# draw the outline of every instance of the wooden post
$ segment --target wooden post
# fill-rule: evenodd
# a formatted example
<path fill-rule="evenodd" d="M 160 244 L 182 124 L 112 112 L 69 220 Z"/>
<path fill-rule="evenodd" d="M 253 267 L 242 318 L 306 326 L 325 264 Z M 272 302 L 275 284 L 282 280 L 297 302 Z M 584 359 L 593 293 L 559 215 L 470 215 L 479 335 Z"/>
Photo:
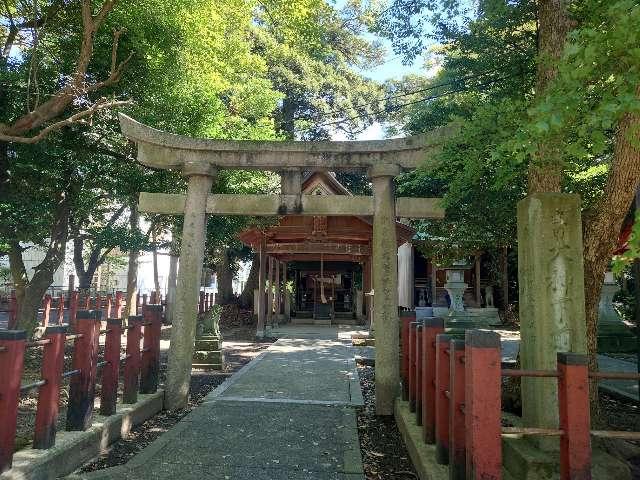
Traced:
<path fill-rule="evenodd" d="M 431 444 L 435 443 L 435 404 L 436 392 L 435 388 L 436 374 L 436 336 L 444 333 L 444 320 L 441 318 L 427 318 L 423 320 L 424 327 L 422 335 L 423 353 L 422 378 L 422 385 L 423 391 L 421 396 L 422 402 L 422 406 L 423 438 L 426 443 Z"/>
<path fill-rule="evenodd" d="M 86 310 L 90 310 L 90 299 L 91 301 L 90 293 L 88 290 L 85 294 L 84 301 L 83 309 Z"/>
<path fill-rule="evenodd" d="M 445 334 L 440 334 L 436 336 L 436 377 L 435 394 L 435 431 L 436 461 L 440 464 L 448 465 L 449 461 L 449 402 L 448 393 L 450 390 L 450 364 L 448 352 L 451 338 Z"/>
<path fill-rule="evenodd" d="M 16 294 L 15 290 L 12 290 L 9 297 L 9 313 L 8 330 L 12 330 L 15 329 L 17 321 L 17 301 Z"/>
<path fill-rule="evenodd" d="M 24 353 L 26 341 L 26 332 L 21 330 L 0 330 L 0 473 L 11 469 L 13 455 L 15 447 L 15 440 L 17 421 L 17 411 L 20 392 L 20 386 L 24 360 Z"/>
<path fill-rule="evenodd" d="M 418 322 L 410 322 L 409 333 L 409 353 L 408 357 L 409 361 L 408 371 L 409 399 L 410 412 L 416 412 L 416 331 Z"/>
<path fill-rule="evenodd" d="M 72 366 L 73 370 L 78 370 L 78 374 L 72 376 L 70 381 L 68 406 L 66 424 L 66 429 L 70 431 L 85 430 L 90 427 L 94 404 L 99 333 L 101 312 L 89 310 L 78 311 L 77 318 L 77 332 L 78 336 L 75 340 Z"/>
<path fill-rule="evenodd" d="M 120 365 L 120 359 L 122 330 L 122 320 L 118 318 L 107 318 L 107 331 L 105 339 L 104 360 L 107 362 L 102 371 L 100 414 L 104 416 L 108 416 L 113 415 L 116 411 L 118 385 Z"/>
<path fill-rule="evenodd" d="M 558 352 L 557 357 L 557 362 L 559 374 L 558 381 L 559 417 L 559 428 L 564 432 L 560 439 L 560 480 L 591 480 L 590 410 L 589 397 L 588 356 L 583 354 Z"/>
<path fill-rule="evenodd" d="M 422 426 L 422 377 L 423 355 L 424 355 L 422 338 L 423 332 L 423 326 L 422 322 L 418 322 L 416 329 L 415 350 L 416 350 L 415 359 L 415 397 L 416 419 L 416 426 Z"/>
<path fill-rule="evenodd" d="M 465 438 L 465 365 L 464 361 L 465 349 L 465 345 L 464 340 L 453 339 L 450 343 L 450 374 L 449 439 L 449 471 L 451 480 L 465 480 L 466 457 Z"/>
<path fill-rule="evenodd" d="M 493 479 L 500 480 L 502 474 L 501 429 L 501 359 L 500 336 L 494 332 L 475 330 L 466 330 L 465 335 L 465 408 L 466 440 L 466 468 L 467 478 L 472 480 Z"/>
<path fill-rule="evenodd" d="M 128 317 L 126 352 L 126 357 L 124 369 L 123 396 L 123 403 L 128 404 L 132 404 L 137 402 L 137 397 L 139 385 L 139 379 L 141 359 L 140 349 L 141 329 L 141 324 L 144 318 L 140 315 Z"/>
<path fill-rule="evenodd" d="M 258 292 L 257 321 L 257 327 L 256 336 L 260 338 L 264 337 L 266 322 L 266 315 L 265 294 L 266 266 L 267 262 L 266 257 L 266 241 L 264 235 L 261 235 L 258 254 L 259 259 Z"/>
<path fill-rule="evenodd" d="M 404 311 L 400 313 L 401 329 L 401 368 L 402 390 L 402 399 L 408 402 L 409 396 L 409 386 L 408 382 L 409 366 L 409 334 L 411 322 L 415 322 L 416 318 L 415 311 Z"/>
<path fill-rule="evenodd" d="M 142 307 L 146 306 L 148 303 L 148 293 L 147 295 L 146 293 L 142 295 Z"/>
<path fill-rule="evenodd" d="M 33 449 L 47 449 L 55 445 L 56 427 L 58 418 L 60 389 L 64 364 L 64 357 L 67 326 L 63 325 L 48 326 L 43 339 L 51 341 L 43 347 L 43 354 L 41 372 L 42 379 L 46 382 L 39 390 L 33 444 Z"/>
<path fill-rule="evenodd" d="M 434 261 L 433 257 L 431 260 L 432 270 L 431 268 L 432 281 L 431 288 L 432 306 L 436 306 L 437 302 L 437 272 L 438 270 L 434 262 Z"/>
<path fill-rule="evenodd" d="M 77 315 L 79 303 L 79 292 L 74 291 L 70 293 L 69 302 L 69 311 L 68 322 L 73 332 L 77 332 Z"/>
<path fill-rule="evenodd" d="M 105 315 L 107 319 L 113 318 L 112 317 L 113 298 L 111 294 L 108 294 L 106 298 L 106 310 Z"/>
<path fill-rule="evenodd" d="M 140 393 L 145 394 L 156 393 L 159 382 L 160 358 L 160 340 L 162 321 L 162 305 L 156 304 L 150 304 L 143 309 L 144 329 L 143 346 L 143 350 L 141 362 L 140 385 Z"/>
<path fill-rule="evenodd" d="M 481 307 L 482 300 L 481 289 L 481 255 L 479 252 L 475 257 L 474 268 L 475 266 L 475 295 L 476 299 L 477 307 Z"/>
<path fill-rule="evenodd" d="M 119 291 L 116 292 L 115 301 L 115 318 L 122 318 L 123 301 L 123 292 Z"/>
<path fill-rule="evenodd" d="M 43 302 L 43 312 L 42 325 L 44 328 L 48 327 L 50 318 L 51 306 L 52 302 L 52 298 L 50 294 L 46 294 L 44 297 Z"/>
<path fill-rule="evenodd" d="M 140 312 L 140 295 L 138 292 L 136 295 L 136 302 L 135 313 L 137 316 Z"/>
<path fill-rule="evenodd" d="M 95 303 L 95 308 L 93 309 L 101 311 L 104 316 L 104 312 L 102 310 L 102 298 L 100 294 L 96 294 Z"/>
<path fill-rule="evenodd" d="M 64 322 L 65 299 L 63 293 L 60 293 L 58 304 L 58 313 L 57 324 L 61 326 Z"/>

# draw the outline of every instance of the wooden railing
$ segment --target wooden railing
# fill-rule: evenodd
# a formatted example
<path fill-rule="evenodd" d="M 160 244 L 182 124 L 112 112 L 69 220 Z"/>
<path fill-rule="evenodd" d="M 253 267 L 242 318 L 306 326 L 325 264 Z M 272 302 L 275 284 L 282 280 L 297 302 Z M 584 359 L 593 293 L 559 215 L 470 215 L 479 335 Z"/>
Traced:
<path fill-rule="evenodd" d="M 122 403 L 131 404 L 136 402 L 138 393 L 155 393 L 158 387 L 160 364 L 160 340 L 163 307 L 159 304 L 148 304 L 141 307 L 142 315 L 130 316 L 125 325 L 122 319 L 108 317 L 103 323 L 103 310 L 78 310 L 74 316 L 75 328 L 73 335 L 68 333 L 68 325 L 48 325 L 41 340 L 28 341 L 23 330 L 0 330 L 0 473 L 9 469 L 13 459 L 20 396 L 32 391 L 37 391 L 37 406 L 32 448 L 47 449 L 55 445 L 61 391 L 64 380 L 69 380 L 69 393 L 66 417 L 66 431 L 85 431 L 92 423 L 96 386 L 100 384 L 100 415 L 110 416 L 116 412 L 120 379 L 120 365 L 124 363 L 122 386 Z M 26 349 L 43 348 L 40 379 L 32 383 L 21 385 Z M 72 368 L 63 372 L 65 348 L 66 343 L 73 341 Z M 99 337 L 104 335 L 104 355 L 99 356 Z M 126 355 L 121 355 L 122 335 L 126 335 Z M 104 306 L 98 301 L 97 307 Z"/>
<path fill-rule="evenodd" d="M 435 445 L 437 463 L 449 465 L 450 478 L 481 479 L 499 480 L 502 476 L 502 437 L 506 435 L 541 436 L 556 436 L 560 438 L 560 480 L 591 479 L 591 436 L 640 440 L 640 432 L 596 431 L 590 428 L 589 379 L 639 380 L 640 374 L 621 372 L 588 372 L 587 355 L 574 353 L 557 353 L 557 370 L 542 370 L 502 369 L 500 337 L 495 331 L 467 330 L 463 341 L 446 335 L 442 318 L 428 318 L 416 322 L 415 312 L 400 312 L 402 394 L 422 431 L 422 441 Z M 513 427 L 502 427 L 501 396 L 502 380 L 505 376 L 555 378 L 558 383 L 559 428 Z"/>

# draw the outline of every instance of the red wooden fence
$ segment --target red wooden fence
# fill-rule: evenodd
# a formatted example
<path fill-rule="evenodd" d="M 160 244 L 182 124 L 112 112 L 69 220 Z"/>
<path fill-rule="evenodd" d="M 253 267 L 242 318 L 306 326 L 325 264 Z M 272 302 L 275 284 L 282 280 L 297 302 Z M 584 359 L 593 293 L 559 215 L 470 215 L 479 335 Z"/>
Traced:
<path fill-rule="evenodd" d="M 401 375 L 403 396 L 422 425 L 424 442 L 436 445 L 436 458 L 439 463 L 449 465 L 451 479 L 487 479 L 498 480 L 502 478 L 502 435 L 509 434 L 559 436 L 560 440 L 560 480 L 591 480 L 591 436 L 623 438 L 640 441 L 640 432 L 591 431 L 590 427 L 589 392 L 589 378 L 608 378 L 637 380 L 640 376 L 634 373 L 588 372 L 587 355 L 572 353 L 557 353 L 557 371 L 502 370 L 500 338 L 494 331 L 466 330 L 464 341 L 444 335 L 444 321 L 438 318 L 429 318 L 418 321 L 409 312 L 401 312 Z M 505 376 L 529 376 L 558 378 L 559 425 L 557 429 L 518 427 L 501 427 L 501 379 Z"/>
<path fill-rule="evenodd" d="M 138 389 L 144 393 L 154 393 L 158 388 L 160 357 L 160 334 L 162 322 L 162 305 L 147 305 L 142 316 L 129 317 L 127 326 L 123 328 L 121 319 L 109 318 L 106 322 L 106 330 L 101 330 L 102 310 L 79 310 L 76 319 L 77 328 L 74 334 L 67 334 L 67 325 L 48 325 L 42 339 L 28 342 L 24 331 L 0 330 L 0 473 L 10 469 L 14 450 L 19 398 L 21 394 L 34 390 L 38 390 L 38 397 L 33 447 L 46 450 L 55 444 L 59 400 L 62 383 L 66 378 L 70 379 L 66 424 L 66 430 L 85 430 L 91 425 L 96 387 L 100 378 L 101 382 L 101 414 L 108 415 L 115 414 L 120 363 L 124 362 L 124 403 L 136 402 Z M 41 380 L 21 386 L 25 350 L 29 348 L 43 348 Z M 74 342 L 72 366 L 71 371 L 63 372 L 64 356 L 64 345 L 70 341 Z M 121 335 L 126 331 L 127 338 L 127 354 L 121 357 Z M 105 335 L 104 359 L 98 358 L 100 335 Z M 139 342 L 143 335 L 144 341 L 142 349 Z"/>

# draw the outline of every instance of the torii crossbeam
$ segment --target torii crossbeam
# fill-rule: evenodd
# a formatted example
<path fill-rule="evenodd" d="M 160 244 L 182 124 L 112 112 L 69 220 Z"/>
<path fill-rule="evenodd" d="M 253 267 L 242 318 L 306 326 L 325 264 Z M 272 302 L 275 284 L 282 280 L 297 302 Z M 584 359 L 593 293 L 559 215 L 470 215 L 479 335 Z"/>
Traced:
<path fill-rule="evenodd" d="M 374 141 L 330 142 L 226 141 L 185 137 L 153 129 L 120 113 L 120 123 L 123 134 L 138 145 L 138 162 L 152 168 L 178 170 L 189 179 L 186 195 L 140 193 L 140 210 L 146 212 L 185 215 L 166 385 L 165 402 L 168 409 L 183 408 L 187 401 L 197 317 L 197 301 L 203 264 L 206 214 L 229 215 L 342 215 L 369 216 L 373 218 L 373 234 L 372 257 L 375 298 L 374 321 L 376 328 L 376 412 L 382 415 L 392 415 L 399 380 L 396 217 L 417 218 L 443 218 L 444 212 L 437 199 L 395 198 L 393 179 L 403 171 L 434 162 L 434 157 L 450 132 L 445 129 L 438 129 L 428 134 L 400 139 Z M 321 197 L 300 194 L 300 171 L 313 169 L 366 171 L 373 185 L 373 197 Z M 283 176 L 283 195 L 211 195 L 210 190 L 215 176 L 220 169 L 253 169 L 277 171 Z"/>

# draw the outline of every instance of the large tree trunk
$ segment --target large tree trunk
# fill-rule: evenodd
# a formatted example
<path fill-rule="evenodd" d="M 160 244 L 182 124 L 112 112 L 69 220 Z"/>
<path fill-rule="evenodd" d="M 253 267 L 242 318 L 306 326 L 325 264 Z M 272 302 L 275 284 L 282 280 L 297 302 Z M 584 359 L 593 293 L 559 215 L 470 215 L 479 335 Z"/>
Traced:
<path fill-rule="evenodd" d="M 137 302 L 137 287 L 138 269 L 139 251 L 133 249 L 129 251 L 128 261 L 127 282 L 125 316 L 134 315 L 136 314 Z M 135 199 L 131 202 L 130 209 L 130 227 L 132 232 L 138 230 L 139 216 L 137 202 Z"/>
<path fill-rule="evenodd" d="M 68 233 L 68 224 L 70 211 L 68 193 L 62 192 L 59 198 L 51 231 L 49 244 L 44 259 L 34 270 L 34 274 L 31 280 L 27 279 L 26 271 L 22 256 L 22 249 L 17 242 L 10 242 L 10 266 L 16 287 L 16 292 L 18 304 L 17 309 L 17 328 L 26 330 L 28 335 L 32 336 L 38 324 L 38 311 L 42 303 L 42 299 L 46 291 L 53 282 L 53 276 L 64 260 Z"/>
<path fill-rule="evenodd" d="M 259 276 L 259 261 L 258 256 L 254 254 L 250 271 L 244 288 L 239 298 L 239 304 L 241 308 L 252 309 L 254 301 L 254 290 L 258 288 Z"/>
<path fill-rule="evenodd" d="M 587 341 L 591 370 L 597 370 L 597 334 L 598 308 L 604 276 L 614 250 L 617 245 L 618 235 L 634 198 L 635 193 L 640 183 L 640 149 L 633 145 L 631 138 L 635 137 L 636 143 L 640 138 L 640 115 L 636 113 L 625 115 L 619 125 L 614 151 L 614 156 L 603 195 L 591 211 L 584 215 L 583 227 L 585 294 L 585 305 L 587 329 Z M 597 403 L 592 397 L 592 407 L 595 419 L 599 411 Z M 597 392 L 595 383 L 591 390 Z"/>
<path fill-rule="evenodd" d="M 218 299 L 220 304 L 227 304 L 233 302 L 235 299 L 233 293 L 233 274 L 231 271 L 231 264 L 226 248 L 221 255 L 221 260 L 216 269 L 217 275 Z"/>
<path fill-rule="evenodd" d="M 567 11 L 569 0 L 538 0 L 538 51 L 536 93 L 538 98 L 544 95 L 546 90 L 552 81 L 556 78 L 558 70 L 558 62 L 563 52 L 569 31 L 573 28 L 574 24 Z M 549 192 L 561 192 L 562 169 L 561 137 L 548 138 L 537 146 L 537 154 L 529 166 L 528 183 L 528 193 Z"/>

